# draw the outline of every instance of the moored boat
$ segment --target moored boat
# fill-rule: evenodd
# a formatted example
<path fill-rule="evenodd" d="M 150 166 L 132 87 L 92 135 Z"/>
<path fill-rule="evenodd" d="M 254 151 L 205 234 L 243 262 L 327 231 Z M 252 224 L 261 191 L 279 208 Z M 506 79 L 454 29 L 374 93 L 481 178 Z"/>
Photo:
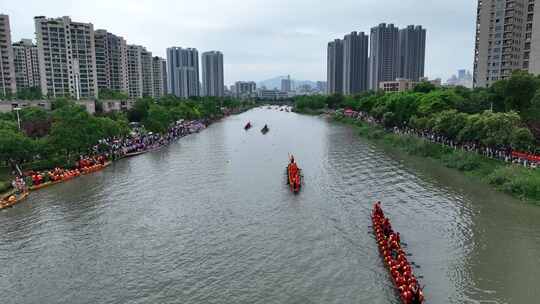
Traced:
<path fill-rule="evenodd" d="M 385 266 L 389 272 L 392 281 L 399 294 L 399 298 L 403 304 L 419 304 L 424 303 L 424 299 L 423 292 L 413 272 L 411 265 L 408 261 L 405 253 L 401 246 L 400 234 L 393 231 L 389 219 L 386 218 L 380 206 L 380 202 L 377 201 L 371 214 L 373 228 L 379 251 Z"/>
<path fill-rule="evenodd" d="M 269 132 L 269 129 L 267 125 L 266 125 L 261 129 L 261 133 L 265 134 Z"/>
<path fill-rule="evenodd" d="M 0 201 L 0 210 L 3 209 L 11 207 L 22 201 L 27 198 L 27 197 L 29 193 L 30 192 L 26 191 L 20 194 L 13 194 L 7 197 L 7 198 Z"/>
<path fill-rule="evenodd" d="M 249 130 L 252 126 L 251 122 L 249 122 L 245 125 L 244 129 L 246 130 Z"/>

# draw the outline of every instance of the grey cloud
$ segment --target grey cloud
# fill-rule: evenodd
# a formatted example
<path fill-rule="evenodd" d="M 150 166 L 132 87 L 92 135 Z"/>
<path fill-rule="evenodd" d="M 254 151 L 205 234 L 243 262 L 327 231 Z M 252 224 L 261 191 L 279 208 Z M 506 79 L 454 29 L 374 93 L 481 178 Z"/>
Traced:
<path fill-rule="evenodd" d="M 427 76 L 447 78 L 458 68 L 471 68 L 473 54 L 476 1 L 466 0 L 443 1 L 423 0 L 344 0 L 324 1 L 302 0 L 199 0 L 195 1 L 175 0 L 108 0 L 84 1 L 54 0 L 0 0 L 1 11 L 10 15 L 13 37 L 17 39 L 34 36 L 33 17 L 37 15 L 55 16 L 70 15 L 74 20 L 94 23 L 95 28 L 103 28 L 123 36 L 131 43 L 145 45 L 156 55 L 164 56 L 166 47 L 174 45 L 190 47 L 196 47 L 201 51 L 215 49 L 223 51 L 226 64 L 225 76 L 227 84 L 239 79 L 260 80 L 277 75 L 290 74 L 297 78 L 317 80 L 326 78 L 326 43 L 353 30 L 368 32 L 372 26 L 385 22 L 403 26 L 410 24 L 422 24 L 428 31 L 426 69 Z"/>

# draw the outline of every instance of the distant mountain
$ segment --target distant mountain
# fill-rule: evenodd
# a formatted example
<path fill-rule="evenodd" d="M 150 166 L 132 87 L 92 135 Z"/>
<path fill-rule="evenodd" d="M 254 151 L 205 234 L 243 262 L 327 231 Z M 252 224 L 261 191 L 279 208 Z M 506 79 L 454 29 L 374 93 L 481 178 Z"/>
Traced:
<path fill-rule="evenodd" d="M 258 88 L 265 86 L 268 89 L 281 89 L 281 80 L 287 78 L 287 76 L 280 76 L 258 82 L 257 85 Z M 315 81 L 305 80 L 298 80 L 291 78 L 293 82 L 294 87 L 298 87 L 302 85 L 309 85 L 312 87 L 316 87 L 316 83 Z"/>

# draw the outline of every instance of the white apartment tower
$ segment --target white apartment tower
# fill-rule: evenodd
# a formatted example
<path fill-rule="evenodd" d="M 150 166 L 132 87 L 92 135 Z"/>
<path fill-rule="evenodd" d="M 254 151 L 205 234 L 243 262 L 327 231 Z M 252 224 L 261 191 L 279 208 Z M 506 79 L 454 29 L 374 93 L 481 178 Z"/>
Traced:
<path fill-rule="evenodd" d="M 198 51 L 194 48 L 190 48 L 184 49 L 180 47 L 172 47 L 167 49 L 167 79 L 168 93 L 183 98 L 188 98 L 194 96 L 199 96 L 199 90 L 200 86 L 199 79 L 199 68 Z"/>
<path fill-rule="evenodd" d="M 108 89 L 119 92 L 128 93 L 129 80 L 128 75 L 127 45 L 125 39 L 108 32 L 105 30 L 100 29 L 95 31 L 95 45 L 96 59 L 97 81 L 99 89 Z"/>
<path fill-rule="evenodd" d="M 139 98 L 143 96 L 142 90 L 143 90 L 142 64 L 141 52 L 143 47 L 136 45 L 128 45 L 127 53 L 128 63 L 128 94 L 130 98 Z"/>
<path fill-rule="evenodd" d="M 34 17 L 40 69 L 40 77 L 42 93 L 52 97 L 72 97 L 77 99 L 86 98 L 97 98 L 98 94 L 96 62 L 95 51 L 94 29 L 92 23 L 84 23 L 74 22 L 67 16 L 59 18 L 47 18 L 43 16 Z"/>
<path fill-rule="evenodd" d="M 40 88 L 41 83 L 40 80 L 40 75 L 38 53 L 38 49 L 31 39 L 23 39 L 19 42 L 13 43 L 14 62 L 15 70 L 15 76 L 17 89 L 19 90 L 31 88 Z"/>
<path fill-rule="evenodd" d="M 535 0 L 479 0 L 477 8 L 477 19 L 474 64 L 473 82 L 475 87 L 488 87 L 495 81 L 509 78 L 513 71 L 521 70 L 536 74 L 540 74 L 540 17 L 540 6 L 535 4 Z"/>
<path fill-rule="evenodd" d="M 142 82 L 142 93 L 143 97 L 154 97 L 154 78 L 153 61 L 152 52 L 148 51 L 143 47 L 141 51 L 141 60 Z"/>
<path fill-rule="evenodd" d="M 202 63 L 202 96 L 215 96 L 220 97 L 224 96 L 224 83 L 223 60 L 223 54 L 218 51 L 203 52 L 201 59 Z"/>
<path fill-rule="evenodd" d="M 154 96 L 155 98 L 159 98 L 165 95 L 165 91 L 164 88 L 166 84 L 165 82 L 164 84 L 164 73 L 166 76 L 166 74 L 163 69 L 166 68 L 165 61 L 166 60 L 160 57 L 156 56 L 154 57 L 153 58 L 153 64 L 152 62 L 153 70 L 153 88 Z"/>
<path fill-rule="evenodd" d="M 16 93 L 16 84 L 14 62 L 14 56 L 12 47 L 11 42 L 11 36 L 9 16 L 8 15 L 0 14 L 0 95 L 8 95 Z"/>

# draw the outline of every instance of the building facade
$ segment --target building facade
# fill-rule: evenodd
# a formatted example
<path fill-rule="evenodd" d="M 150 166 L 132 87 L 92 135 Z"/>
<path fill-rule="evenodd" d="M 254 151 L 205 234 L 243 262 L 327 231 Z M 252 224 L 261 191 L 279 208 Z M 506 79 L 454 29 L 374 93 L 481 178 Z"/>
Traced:
<path fill-rule="evenodd" d="M 257 93 L 257 87 L 255 82 L 251 81 L 237 81 L 234 86 L 235 87 L 230 89 L 236 97 L 241 98 L 251 98 L 256 97 Z"/>
<path fill-rule="evenodd" d="M 340 39 L 336 39 L 333 41 L 328 43 L 327 52 L 327 86 L 328 94 L 339 94 L 343 93 L 343 41 Z"/>
<path fill-rule="evenodd" d="M 24 39 L 19 42 L 13 43 L 14 63 L 15 71 L 16 85 L 18 90 L 33 88 L 40 88 L 41 83 L 40 80 L 40 75 L 38 53 L 38 47 L 29 39 Z"/>
<path fill-rule="evenodd" d="M 127 48 L 128 79 L 128 96 L 131 98 L 139 98 L 143 97 L 143 82 L 142 59 L 142 55 L 143 47 L 138 45 L 128 45 Z"/>
<path fill-rule="evenodd" d="M 199 62 L 197 49 L 191 48 L 184 49 L 180 47 L 172 47 L 167 49 L 167 71 L 168 93 L 183 98 L 187 98 L 200 95 L 199 70 Z"/>
<path fill-rule="evenodd" d="M 0 95 L 8 95 L 16 93 L 16 83 L 14 61 L 14 57 L 11 39 L 11 33 L 9 15 L 0 14 Z"/>
<path fill-rule="evenodd" d="M 387 92 L 403 92 L 408 91 L 414 89 L 416 85 L 422 82 L 428 82 L 432 84 L 437 87 L 441 87 L 441 79 L 427 80 L 429 79 L 422 77 L 418 81 L 414 81 L 409 79 L 399 78 L 393 81 L 385 81 L 379 83 L 379 90 Z"/>
<path fill-rule="evenodd" d="M 166 60 L 160 57 L 156 56 L 154 57 L 153 58 L 153 88 L 154 96 L 155 98 L 159 98 L 165 95 L 165 91 L 164 88 L 166 85 L 164 82 L 165 79 L 163 77 L 164 73 L 163 68 L 166 67 Z"/>
<path fill-rule="evenodd" d="M 163 95 L 168 95 L 169 93 L 168 89 L 167 70 L 167 63 L 165 59 L 163 59 L 161 63 L 162 65 L 162 77 L 163 91 Z"/>
<path fill-rule="evenodd" d="M 412 80 L 413 81 L 418 81 L 424 76 L 425 60 L 426 36 L 426 30 L 420 26 L 408 25 L 406 28 L 399 30 L 399 65 L 400 63 L 399 77 Z"/>
<path fill-rule="evenodd" d="M 399 29 L 392 24 L 387 24 L 383 23 L 371 29 L 370 41 L 369 82 L 369 88 L 376 91 L 379 87 L 379 83 L 385 81 L 393 81 L 399 77 Z"/>
<path fill-rule="evenodd" d="M 281 79 L 281 91 L 284 92 L 292 92 L 293 90 L 293 82 L 290 77 L 290 75 L 287 75 L 287 77 L 283 79 Z"/>
<path fill-rule="evenodd" d="M 128 74 L 127 51 L 127 44 L 124 38 L 115 35 L 104 30 L 95 30 L 95 41 L 96 63 L 98 89 L 107 89 L 128 94 L 129 90 L 128 88 L 129 82 Z"/>
<path fill-rule="evenodd" d="M 363 33 L 365 32 L 356 33 L 358 32 L 352 32 L 344 37 L 343 42 L 343 94 L 348 95 L 359 93 L 368 90 L 368 50 L 369 46 L 368 41 L 368 36 Z"/>
<path fill-rule="evenodd" d="M 535 74 L 540 74 L 540 17 L 540 7 L 534 4 L 534 0 L 479 0 L 477 8 L 477 19 L 474 62 L 473 83 L 474 87 L 488 87 L 495 81 L 509 78 L 514 71 L 522 70 Z"/>
<path fill-rule="evenodd" d="M 152 52 L 148 51 L 146 48 L 142 47 L 141 50 L 141 60 L 142 82 L 142 93 L 143 97 L 155 97 L 154 88 L 154 80 L 153 59 Z"/>
<path fill-rule="evenodd" d="M 224 79 L 223 58 L 223 54 L 218 51 L 210 51 L 202 53 L 201 59 L 202 63 L 202 96 L 209 96 L 224 97 Z"/>
<path fill-rule="evenodd" d="M 72 97 L 77 99 L 86 98 L 97 98 L 98 94 L 95 50 L 94 29 L 91 23 L 74 22 L 67 16 L 59 18 L 47 18 L 43 16 L 34 17 L 40 69 L 40 77 L 42 93 L 52 97 Z"/>

